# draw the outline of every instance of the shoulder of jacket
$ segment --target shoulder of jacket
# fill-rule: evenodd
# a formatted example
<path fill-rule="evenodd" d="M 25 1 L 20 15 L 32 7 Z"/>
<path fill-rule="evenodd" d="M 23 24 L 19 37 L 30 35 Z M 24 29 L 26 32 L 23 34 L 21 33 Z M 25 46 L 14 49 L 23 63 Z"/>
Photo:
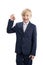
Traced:
<path fill-rule="evenodd" d="M 23 22 L 17 22 L 19 23 L 15 23 L 18 25 L 22 23 Z"/>
<path fill-rule="evenodd" d="M 30 22 L 32 27 L 36 27 L 36 25 Z"/>

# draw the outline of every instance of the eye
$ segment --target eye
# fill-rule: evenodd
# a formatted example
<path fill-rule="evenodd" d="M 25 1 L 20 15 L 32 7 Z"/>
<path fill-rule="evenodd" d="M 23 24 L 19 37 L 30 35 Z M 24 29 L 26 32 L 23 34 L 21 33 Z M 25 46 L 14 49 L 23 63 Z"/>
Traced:
<path fill-rule="evenodd" d="M 28 14 L 27 16 L 29 16 Z"/>
<path fill-rule="evenodd" d="M 24 14 L 23 16 L 25 16 Z"/>

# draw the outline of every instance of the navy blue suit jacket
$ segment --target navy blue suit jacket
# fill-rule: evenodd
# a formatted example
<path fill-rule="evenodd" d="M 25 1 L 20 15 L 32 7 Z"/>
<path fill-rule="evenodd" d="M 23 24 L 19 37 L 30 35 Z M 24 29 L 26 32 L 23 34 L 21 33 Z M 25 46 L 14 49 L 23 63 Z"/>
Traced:
<path fill-rule="evenodd" d="M 15 52 L 20 54 L 22 51 L 24 55 L 31 55 L 29 54 L 34 55 L 36 54 L 36 48 L 37 38 L 36 40 L 37 36 L 36 38 L 37 34 L 36 29 L 36 25 L 35 25 L 30 22 L 29 23 L 24 33 L 23 30 L 23 22 L 15 23 L 17 24 L 13 27 L 12 28 L 13 24 L 14 21 L 11 21 L 9 18 L 7 29 L 7 33 L 14 33 L 15 31 L 16 35 L 16 43 Z"/>

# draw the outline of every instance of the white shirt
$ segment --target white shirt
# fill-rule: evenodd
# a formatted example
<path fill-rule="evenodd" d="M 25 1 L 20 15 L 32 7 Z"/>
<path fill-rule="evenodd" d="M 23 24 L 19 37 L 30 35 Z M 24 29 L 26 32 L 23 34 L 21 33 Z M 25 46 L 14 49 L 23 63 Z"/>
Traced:
<path fill-rule="evenodd" d="M 23 31 L 25 32 L 26 29 L 29 22 L 25 23 L 24 21 L 23 24 Z"/>

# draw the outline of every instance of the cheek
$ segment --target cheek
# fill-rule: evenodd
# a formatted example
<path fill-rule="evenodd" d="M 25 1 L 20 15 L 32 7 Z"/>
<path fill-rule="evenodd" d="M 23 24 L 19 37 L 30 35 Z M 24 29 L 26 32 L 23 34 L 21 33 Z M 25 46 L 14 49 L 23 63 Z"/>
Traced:
<path fill-rule="evenodd" d="M 30 19 L 30 17 L 27 17 L 27 19 Z"/>
<path fill-rule="evenodd" d="M 25 18 L 26 17 L 22 17 L 23 21 Z"/>

